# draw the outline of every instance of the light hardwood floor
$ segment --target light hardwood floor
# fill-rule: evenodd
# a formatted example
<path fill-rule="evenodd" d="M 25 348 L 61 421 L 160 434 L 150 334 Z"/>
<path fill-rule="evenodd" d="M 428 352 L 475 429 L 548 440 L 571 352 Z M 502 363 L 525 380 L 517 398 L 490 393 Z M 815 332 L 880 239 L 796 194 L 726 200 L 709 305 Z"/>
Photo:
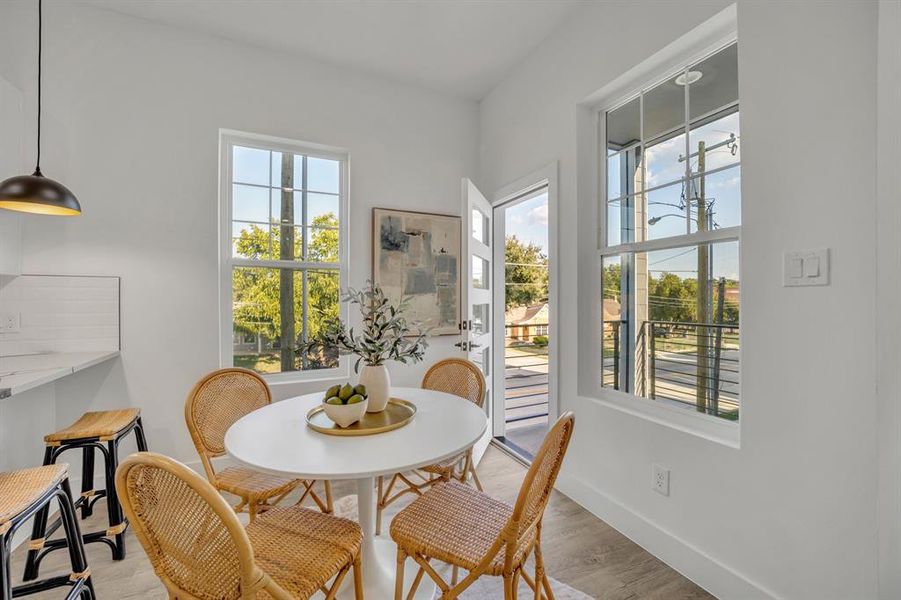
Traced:
<path fill-rule="evenodd" d="M 596 598 L 607 600 L 659 599 L 670 600 L 712 598 L 709 594 L 673 570 L 562 494 L 554 492 L 544 519 L 543 547 L 549 574 L 554 578 Z M 125 561 L 113 562 L 107 547 L 95 543 L 88 545 L 87 552 L 99 600 L 162 599 L 166 596 L 137 540 L 129 530 Z M 496 448 L 490 447 L 477 470 L 487 492 L 510 503 L 514 502 L 525 470 L 521 465 Z M 58 551 L 47 557 L 42 566 L 42 574 L 67 572 L 67 557 L 64 551 Z M 82 525 L 83 532 L 101 528 L 106 509 L 101 501 L 95 508 L 94 515 Z M 25 552 L 24 544 L 14 553 L 12 566 L 15 577 L 21 577 Z M 35 598 L 62 598 L 65 590 L 57 589 L 30 597 Z M 351 492 L 350 484 L 339 483 L 335 485 L 336 498 Z M 403 506 L 399 502 L 389 508 L 388 514 L 392 515 Z"/>

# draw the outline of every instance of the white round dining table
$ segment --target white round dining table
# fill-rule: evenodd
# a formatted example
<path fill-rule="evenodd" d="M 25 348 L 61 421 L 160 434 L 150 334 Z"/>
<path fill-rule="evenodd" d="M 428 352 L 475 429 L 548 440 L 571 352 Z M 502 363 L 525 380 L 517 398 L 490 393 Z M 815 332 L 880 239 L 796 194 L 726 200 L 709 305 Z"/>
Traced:
<path fill-rule="evenodd" d="M 459 454 L 481 438 L 488 426 L 485 411 L 467 400 L 447 393 L 417 388 L 392 388 L 392 396 L 413 402 L 418 410 L 411 422 L 396 430 L 367 436 L 336 436 L 316 432 L 306 425 L 305 414 L 322 401 L 322 392 L 317 392 L 272 403 L 241 418 L 225 434 L 226 453 L 241 464 L 265 472 L 297 478 L 319 480 L 355 480 L 358 503 L 359 520 L 363 533 L 362 567 L 364 594 L 367 599 L 384 600 L 395 597 L 396 547 L 390 538 L 375 535 L 375 478 L 429 465 Z M 415 598 L 431 598 L 436 587 L 425 575 Z M 338 597 L 353 597 L 352 586 L 345 584 Z M 406 567 L 406 590 L 417 569 Z"/>

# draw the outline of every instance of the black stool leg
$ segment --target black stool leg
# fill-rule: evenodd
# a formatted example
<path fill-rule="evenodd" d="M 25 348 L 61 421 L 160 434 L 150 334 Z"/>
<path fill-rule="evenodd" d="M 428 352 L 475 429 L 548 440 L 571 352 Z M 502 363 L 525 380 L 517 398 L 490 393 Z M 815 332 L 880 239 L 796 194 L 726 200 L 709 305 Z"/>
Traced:
<path fill-rule="evenodd" d="M 144 431 L 141 417 L 138 417 L 135 427 L 135 431 L 138 450 L 143 452 L 148 450 L 148 448 Z"/>
<path fill-rule="evenodd" d="M 114 560 L 121 560 L 125 558 L 124 524 L 124 518 L 115 487 L 115 473 L 118 466 L 118 445 L 117 440 L 109 440 L 108 445 L 108 455 L 106 459 L 106 494 L 109 529 L 114 532 L 115 541 L 112 554 Z"/>
<path fill-rule="evenodd" d="M 12 530 L 3 533 L 0 543 L 0 600 L 12 599 L 12 581 L 11 566 L 10 562 L 12 550 L 11 546 L 12 538 Z"/>
<path fill-rule="evenodd" d="M 42 542 L 46 534 L 47 522 L 49 514 L 49 505 L 43 505 L 35 516 L 33 524 L 33 532 L 31 538 L 33 544 L 36 542 Z M 30 546 L 27 555 L 25 568 L 23 576 L 23 581 L 30 581 L 36 579 L 38 575 L 38 558 L 40 551 L 40 547 Z M 43 465 L 53 464 L 54 460 L 54 448 L 48 445 L 45 449 L 45 453 Z"/>
<path fill-rule="evenodd" d="M 57 495 L 59 502 L 62 524 L 68 542 L 67 546 L 73 575 L 80 576 L 88 572 L 87 560 L 75 508 L 72 500 L 70 486 L 67 478 L 60 483 L 60 491 Z M 92 579 L 89 572 L 85 578 L 84 586 L 87 593 L 80 594 L 81 597 L 94 597 L 94 592 Z"/>
<path fill-rule="evenodd" d="M 95 454 L 93 446 L 85 446 L 83 449 L 82 468 L 81 501 L 81 518 L 86 519 L 92 515 L 93 509 L 92 503 L 94 488 L 94 464 Z"/>

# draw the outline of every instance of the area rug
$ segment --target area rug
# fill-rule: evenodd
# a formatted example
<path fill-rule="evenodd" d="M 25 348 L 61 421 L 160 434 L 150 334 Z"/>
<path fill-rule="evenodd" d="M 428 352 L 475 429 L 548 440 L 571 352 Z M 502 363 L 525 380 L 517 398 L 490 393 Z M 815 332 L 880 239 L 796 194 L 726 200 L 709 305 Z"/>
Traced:
<path fill-rule="evenodd" d="M 503 580 L 498 577 L 483 577 L 478 580 L 459 597 L 462 600 L 497 600 L 504 598 L 503 587 Z M 550 578 L 551 586 L 556 600 L 592 600 L 591 597 L 562 583 Z M 534 598 L 534 592 L 521 580 L 517 597 L 528 600 Z M 440 598 L 440 592 L 436 590 L 435 599 Z"/>
<path fill-rule="evenodd" d="M 478 580 L 460 596 L 460 600 L 495 600 L 503 598 L 503 579 L 498 577 L 483 577 Z M 557 600 L 592 600 L 592 597 L 551 578 L 549 578 L 554 595 Z M 334 501 L 334 514 L 353 520 L 357 520 L 357 504 L 355 496 L 346 496 Z M 534 597 L 534 593 L 523 580 L 520 580 L 518 594 L 519 598 L 530 599 Z M 447 580 L 450 580 L 448 568 L 447 573 L 442 572 L 442 576 L 447 576 Z M 440 598 L 440 591 L 436 590 L 435 599 Z"/>

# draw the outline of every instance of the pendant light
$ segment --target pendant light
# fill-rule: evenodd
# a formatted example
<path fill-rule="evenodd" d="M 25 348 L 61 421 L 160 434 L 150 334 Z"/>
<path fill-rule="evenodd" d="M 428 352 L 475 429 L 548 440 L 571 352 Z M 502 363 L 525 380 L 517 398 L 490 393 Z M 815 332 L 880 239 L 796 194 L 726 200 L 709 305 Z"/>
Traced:
<path fill-rule="evenodd" d="M 41 132 L 41 83 L 42 43 L 42 0 L 38 0 L 38 49 L 37 156 L 35 172 L 31 175 L 14 176 L 0 183 L 0 208 L 21 212 L 50 215 L 61 215 L 72 216 L 81 214 L 81 207 L 74 194 L 62 184 L 46 177 L 41 172 L 40 166 Z"/>

